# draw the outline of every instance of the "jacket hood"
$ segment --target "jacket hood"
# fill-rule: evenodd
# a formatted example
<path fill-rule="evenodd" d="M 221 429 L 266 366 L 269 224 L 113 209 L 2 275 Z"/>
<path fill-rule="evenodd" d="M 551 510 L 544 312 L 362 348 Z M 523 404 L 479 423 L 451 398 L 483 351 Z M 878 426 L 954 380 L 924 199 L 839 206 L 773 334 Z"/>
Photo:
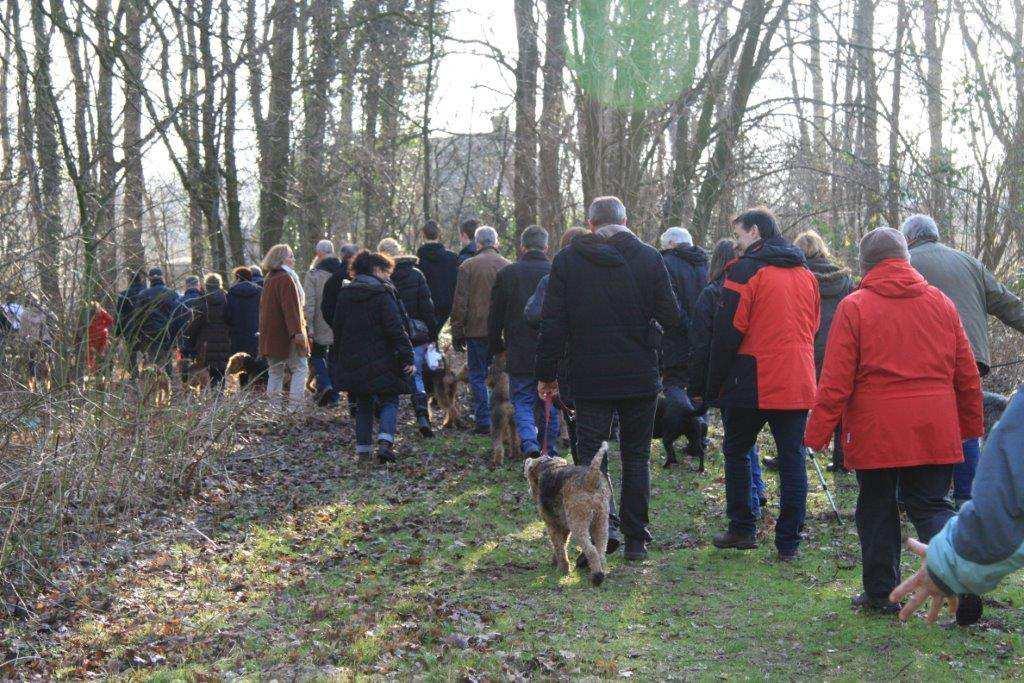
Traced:
<path fill-rule="evenodd" d="M 802 251 L 797 247 L 788 243 L 782 237 L 776 236 L 755 243 L 745 252 L 742 258 L 748 258 L 755 259 L 776 267 L 789 268 L 806 266 L 805 258 Z"/>
<path fill-rule="evenodd" d="M 672 254 L 692 265 L 697 266 L 705 265 L 709 263 L 709 259 L 705 251 L 701 247 L 691 245 L 689 246 L 681 246 L 671 249 L 662 251 L 662 255 L 667 255 Z"/>
<path fill-rule="evenodd" d="M 528 250 L 520 255 L 518 259 L 519 261 L 532 260 L 547 261 L 548 259 L 547 255 L 544 251 L 538 250 Z"/>
<path fill-rule="evenodd" d="M 340 274 L 343 278 L 346 270 L 345 266 L 336 256 L 330 256 L 323 259 L 316 265 L 315 269 L 327 272 L 333 275 L 337 275 Z"/>
<path fill-rule="evenodd" d="M 578 252 L 588 261 L 599 267 L 618 267 L 626 264 L 624 257 L 612 244 L 619 235 L 607 240 L 595 234 L 586 234 L 573 240 L 569 247 Z M 620 233 L 624 238 L 629 239 L 626 233 Z"/>
<path fill-rule="evenodd" d="M 880 262 L 866 274 L 860 285 L 860 289 L 865 289 L 887 298 L 914 298 L 922 295 L 928 290 L 928 285 L 923 276 L 906 261 L 901 259 L 887 259 Z"/>
<path fill-rule="evenodd" d="M 244 298 L 250 298 L 259 296 L 262 290 L 258 285 L 250 281 L 239 281 L 232 285 L 229 290 L 232 295 Z"/>
<path fill-rule="evenodd" d="M 825 296 L 832 294 L 838 294 L 848 283 L 852 277 L 850 269 L 835 263 L 824 257 L 818 256 L 807 259 L 806 265 L 818 281 L 820 293 Z"/>
<path fill-rule="evenodd" d="M 419 260 L 416 256 L 408 255 L 402 255 L 404 256 L 399 256 L 394 259 L 396 265 L 396 269 L 401 268 L 409 269 L 418 266 Z"/>
<path fill-rule="evenodd" d="M 445 259 L 447 251 L 444 245 L 439 242 L 429 242 L 420 246 L 417 251 L 417 255 L 421 261 L 439 262 Z"/>
<path fill-rule="evenodd" d="M 380 280 L 373 276 L 363 275 L 357 275 L 355 279 L 343 287 L 342 291 L 350 298 L 354 301 L 363 302 L 382 294 L 394 293 L 393 286 Z"/>

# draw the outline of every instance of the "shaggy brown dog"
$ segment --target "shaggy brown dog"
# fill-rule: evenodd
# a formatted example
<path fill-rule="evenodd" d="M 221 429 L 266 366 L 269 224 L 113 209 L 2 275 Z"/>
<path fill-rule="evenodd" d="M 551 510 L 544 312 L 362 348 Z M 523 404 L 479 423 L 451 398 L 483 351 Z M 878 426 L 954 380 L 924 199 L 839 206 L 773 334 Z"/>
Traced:
<path fill-rule="evenodd" d="M 499 354 L 493 360 L 486 379 L 486 384 L 490 392 L 490 397 L 492 452 L 492 467 L 503 465 L 506 449 L 510 458 L 517 459 L 519 455 L 519 446 L 514 417 L 514 408 L 511 402 L 510 381 L 507 373 L 504 354 Z"/>
<path fill-rule="evenodd" d="M 459 385 L 468 381 L 468 366 L 462 368 L 461 372 L 455 372 L 454 352 L 450 348 L 445 351 L 444 358 L 444 368 L 435 379 L 433 385 L 435 398 L 437 405 L 444 413 L 444 418 L 442 422 L 442 428 L 448 428 L 458 426 L 460 414 L 459 403 Z"/>
<path fill-rule="evenodd" d="M 570 572 L 566 545 L 570 536 L 579 544 L 588 563 L 592 585 L 598 586 L 603 582 L 605 574 L 605 555 L 608 539 L 608 516 L 611 491 L 607 480 L 600 468 L 608 449 L 606 441 L 587 466 L 572 466 L 563 458 L 546 456 L 526 459 L 523 470 L 530 486 L 532 495 L 546 524 L 553 550 L 553 563 L 564 573 Z"/>
<path fill-rule="evenodd" d="M 225 377 L 229 389 L 236 391 L 240 389 L 240 375 L 245 372 L 251 361 L 251 355 L 244 352 L 237 352 L 230 357 L 227 363 L 225 371 Z"/>

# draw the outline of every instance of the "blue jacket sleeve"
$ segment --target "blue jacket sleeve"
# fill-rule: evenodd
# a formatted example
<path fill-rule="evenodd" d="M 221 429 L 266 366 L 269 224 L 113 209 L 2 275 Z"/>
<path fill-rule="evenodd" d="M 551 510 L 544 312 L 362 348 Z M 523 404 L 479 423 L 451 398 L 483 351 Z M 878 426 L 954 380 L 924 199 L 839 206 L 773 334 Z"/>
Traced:
<path fill-rule="evenodd" d="M 933 579 L 950 594 L 981 594 L 993 590 L 1006 575 L 1024 566 L 1024 458 L 1021 454 L 1024 443 L 1024 392 L 1018 390 L 999 423 L 990 434 L 981 457 L 973 487 L 973 499 L 964 504 L 959 515 L 950 519 L 942 530 L 930 541 L 927 556 L 927 567 Z"/>

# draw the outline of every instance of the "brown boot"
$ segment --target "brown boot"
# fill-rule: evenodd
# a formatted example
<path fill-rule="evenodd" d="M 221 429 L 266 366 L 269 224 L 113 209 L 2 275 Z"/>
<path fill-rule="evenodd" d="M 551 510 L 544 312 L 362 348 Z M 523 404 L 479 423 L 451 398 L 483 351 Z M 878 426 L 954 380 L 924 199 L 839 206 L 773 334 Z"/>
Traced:
<path fill-rule="evenodd" d="M 723 549 L 729 549 L 727 548 L 746 550 L 757 548 L 757 543 L 754 535 L 743 535 L 730 531 L 726 531 L 725 533 L 718 535 L 713 538 L 713 544 L 716 548 Z"/>

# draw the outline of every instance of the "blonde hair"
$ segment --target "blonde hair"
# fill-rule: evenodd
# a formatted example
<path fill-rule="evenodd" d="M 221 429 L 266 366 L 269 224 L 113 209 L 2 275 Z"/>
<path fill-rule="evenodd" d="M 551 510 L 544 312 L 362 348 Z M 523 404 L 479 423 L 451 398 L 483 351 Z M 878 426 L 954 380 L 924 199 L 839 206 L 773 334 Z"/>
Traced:
<path fill-rule="evenodd" d="M 381 240 L 378 245 L 377 251 L 383 254 L 393 257 L 400 255 L 401 251 L 401 247 L 398 241 L 393 238 L 388 237 Z"/>
<path fill-rule="evenodd" d="M 263 260 L 261 265 L 263 272 L 269 274 L 270 271 L 281 268 L 288 255 L 292 253 L 289 245 L 283 243 L 272 246 L 267 252 Z"/>
<path fill-rule="evenodd" d="M 806 258 L 812 258 L 821 257 L 832 261 L 832 255 L 822 236 L 813 229 L 801 233 L 794 239 L 794 245 L 802 250 Z"/>
<path fill-rule="evenodd" d="M 216 290 L 223 289 L 223 278 L 217 273 L 211 272 L 206 275 L 204 281 L 204 286 L 206 290 Z"/>

